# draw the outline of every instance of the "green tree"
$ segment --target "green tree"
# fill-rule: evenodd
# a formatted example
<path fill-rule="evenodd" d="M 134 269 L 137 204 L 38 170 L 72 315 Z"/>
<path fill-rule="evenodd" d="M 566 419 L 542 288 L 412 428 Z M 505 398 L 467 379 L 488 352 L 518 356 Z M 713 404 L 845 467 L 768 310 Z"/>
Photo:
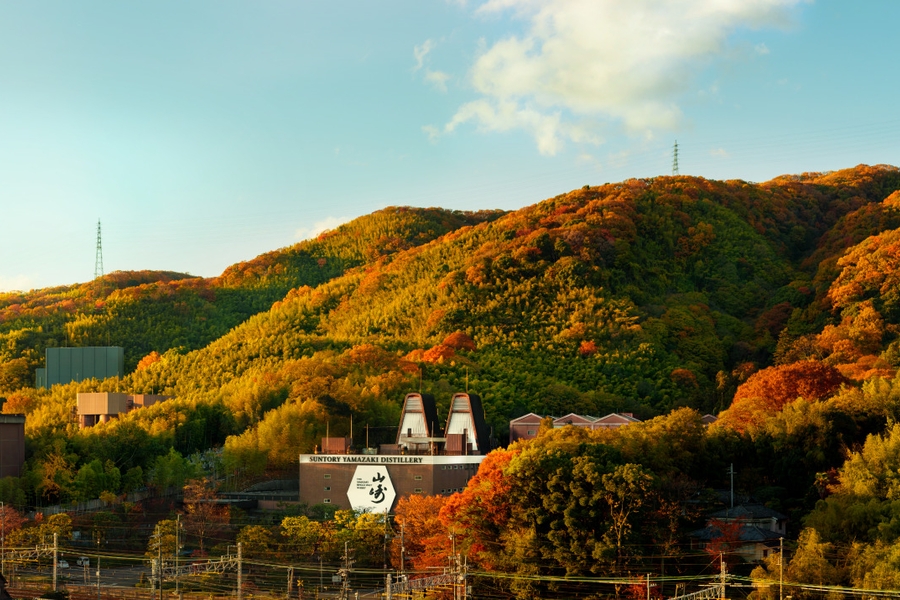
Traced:
<path fill-rule="evenodd" d="M 177 521 L 169 518 L 158 522 L 149 538 L 147 548 L 145 555 L 152 559 L 157 559 L 161 552 L 164 561 L 175 554 L 177 534 Z"/>
<path fill-rule="evenodd" d="M 323 541 L 325 531 L 321 524 L 304 516 L 289 517 L 284 518 L 280 525 L 280 534 L 285 543 L 285 549 L 293 555 L 298 557 L 309 557 L 318 552 Z"/>
<path fill-rule="evenodd" d="M 612 473 L 604 474 L 601 479 L 604 499 L 609 509 L 610 521 L 610 532 L 613 540 L 616 553 L 616 565 L 618 571 L 624 566 L 625 556 L 625 543 L 629 535 L 633 531 L 635 518 L 646 502 L 654 483 L 654 476 L 639 465 L 631 463 L 617 466 Z"/>
<path fill-rule="evenodd" d="M 828 558 L 833 555 L 833 548 L 830 543 L 822 542 L 816 530 L 811 528 L 806 528 L 801 532 L 794 555 L 786 566 L 785 575 L 790 582 L 813 584 L 818 586 L 833 585 L 840 583 L 841 579 L 841 572 Z M 798 591 L 799 595 L 804 597 L 814 595 L 809 592 Z"/>
<path fill-rule="evenodd" d="M 237 542 L 242 544 L 242 551 L 245 556 L 249 558 L 264 558 L 269 557 L 271 553 L 276 546 L 275 538 L 269 528 L 259 525 L 246 525 L 237 533 Z"/>

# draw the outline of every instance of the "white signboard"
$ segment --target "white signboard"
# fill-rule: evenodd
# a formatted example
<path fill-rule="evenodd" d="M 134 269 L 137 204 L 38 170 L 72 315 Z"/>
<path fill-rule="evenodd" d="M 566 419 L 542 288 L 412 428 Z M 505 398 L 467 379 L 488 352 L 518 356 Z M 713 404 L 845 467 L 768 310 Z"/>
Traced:
<path fill-rule="evenodd" d="M 360 465 L 356 469 L 347 493 L 348 500 L 354 510 L 377 512 L 382 512 L 391 508 L 396 498 L 396 493 L 387 470 L 386 466 Z"/>

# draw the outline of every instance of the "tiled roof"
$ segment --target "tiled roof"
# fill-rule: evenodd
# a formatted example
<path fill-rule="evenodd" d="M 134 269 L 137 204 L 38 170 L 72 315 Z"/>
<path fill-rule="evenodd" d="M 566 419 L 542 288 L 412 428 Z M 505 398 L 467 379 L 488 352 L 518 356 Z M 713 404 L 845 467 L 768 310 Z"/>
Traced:
<path fill-rule="evenodd" d="M 783 534 L 756 526 L 749 525 L 741 527 L 739 540 L 743 542 L 764 542 L 777 540 L 783 537 Z M 703 541 L 710 541 L 722 537 L 722 532 L 718 527 L 712 526 L 708 526 L 702 529 L 696 530 L 690 533 L 690 537 L 696 538 Z"/>
<path fill-rule="evenodd" d="M 786 519 L 787 516 L 777 511 L 760 504 L 742 504 L 729 509 L 724 509 L 708 515 L 710 518 L 721 519 L 733 519 L 742 518 L 746 520 L 773 519 L 780 520 Z"/>

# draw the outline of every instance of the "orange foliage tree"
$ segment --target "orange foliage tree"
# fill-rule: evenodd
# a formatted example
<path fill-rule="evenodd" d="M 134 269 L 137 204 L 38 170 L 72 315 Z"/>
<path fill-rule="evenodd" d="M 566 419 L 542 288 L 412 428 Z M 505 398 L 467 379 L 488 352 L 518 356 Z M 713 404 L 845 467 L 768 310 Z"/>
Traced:
<path fill-rule="evenodd" d="M 722 413 L 716 425 L 728 427 L 741 431 L 751 426 L 761 424 L 766 417 L 779 411 L 788 403 L 800 398 L 810 401 L 820 400 L 832 394 L 848 380 L 835 368 L 814 360 L 809 360 L 786 365 L 776 366 L 761 370 L 748 378 L 736 391 L 731 407 Z"/>
<path fill-rule="evenodd" d="M 511 517 L 512 505 L 510 495 L 511 487 L 510 482 L 504 475 L 504 470 L 519 450 L 495 450 L 487 455 L 481 464 L 477 473 L 462 492 L 452 495 L 440 511 L 440 519 L 447 531 L 456 533 L 458 548 L 462 545 L 469 557 L 488 569 L 495 567 L 502 549 L 500 540 Z"/>
<path fill-rule="evenodd" d="M 469 336 L 461 331 L 457 331 L 449 335 L 443 340 L 442 344 L 456 350 L 472 351 L 476 351 L 476 345 L 473 339 Z"/>
<path fill-rule="evenodd" d="M 145 356 L 138 362 L 136 367 L 136 371 L 140 371 L 161 360 L 161 355 L 156 351 L 152 351 Z"/>
<path fill-rule="evenodd" d="M 395 534 L 391 547 L 391 560 L 395 568 L 402 569 L 423 570 L 428 568 L 445 566 L 450 552 L 450 540 L 447 532 L 438 515 L 447 502 L 447 497 L 438 495 L 426 496 L 415 494 L 399 499 L 395 511 L 395 522 L 401 529 L 402 537 Z"/>

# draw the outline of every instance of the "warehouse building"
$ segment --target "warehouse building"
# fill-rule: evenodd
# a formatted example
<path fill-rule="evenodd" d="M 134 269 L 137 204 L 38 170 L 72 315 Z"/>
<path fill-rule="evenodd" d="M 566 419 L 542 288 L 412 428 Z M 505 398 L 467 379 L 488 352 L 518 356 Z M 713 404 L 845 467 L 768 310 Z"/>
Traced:
<path fill-rule="evenodd" d="M 79 426 L 84 428 L 107 422 L 135 409 L 145 407 L 171 398 L 169 396 L 142 394 L 132 394 L 105 392 L 77 393 L 77 411 Z"/>
<path fill-rule="evenodd" d="M 66 347 L 64 348 L 46 348 L 45 353 L 45 367 L 36 369 L 36 378 L 35 387 L 48 389 L 54 385 L 86 380 L 94 378 L 100 380 L 112 377 L 122 377 L 124 373 L 124 349 L 120 347 Z"/>
<path fill-rule="evenodd" d="M 25 456 L 25 425 L 26 417 L 21 414 L 0 414 L 0 477 L 21 477 Z"/>

